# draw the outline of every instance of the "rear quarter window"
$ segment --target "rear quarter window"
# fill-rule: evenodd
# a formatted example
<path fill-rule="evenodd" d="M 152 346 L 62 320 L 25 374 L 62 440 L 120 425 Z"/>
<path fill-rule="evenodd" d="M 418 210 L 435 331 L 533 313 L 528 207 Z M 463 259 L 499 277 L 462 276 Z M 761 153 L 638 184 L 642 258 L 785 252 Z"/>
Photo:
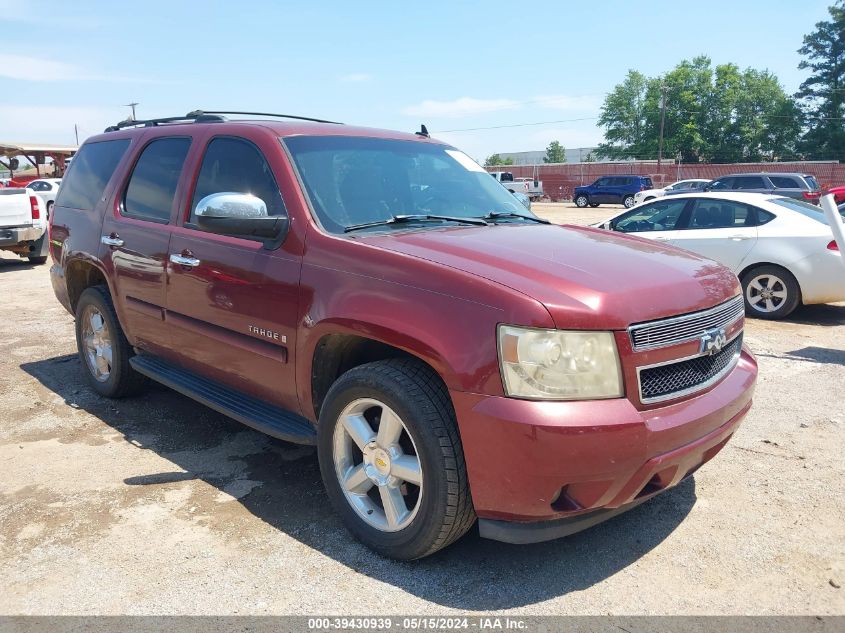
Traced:
<path fill-rule="evenodd" d="M 96 205 L 130 143 L 130 139 L 116 139 L 111 141 L 103 141 L 85 144 L 75 156 L 71 166 L 63 180 L 56 203 L 59 206 L 91 211 Z"/>
<path fill-rule="evenodd" d="M 803 189 L 802 183 L 801 183 L 795 178 L 790 177 L 786 176 L 769 176 L 770 179 L 775 188 L 794 188 Z"/>

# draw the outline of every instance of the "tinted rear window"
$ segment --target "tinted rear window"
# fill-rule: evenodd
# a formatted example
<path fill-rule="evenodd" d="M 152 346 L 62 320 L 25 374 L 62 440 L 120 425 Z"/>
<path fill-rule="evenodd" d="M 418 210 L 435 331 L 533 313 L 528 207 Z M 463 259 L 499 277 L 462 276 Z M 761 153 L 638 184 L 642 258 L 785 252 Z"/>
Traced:
<path fill-rule="evenodd" d="M 735 190 L 758 189 L 765 189 L 766 187 L 765 183 L 762 177 L 756 176 L 738 176 L 734 178 L 733 187 Z"/>
<path fill-rule="evenodd" d="M 810 175 L 804 175 L 804 178 L 812 190 L 816 190 L 820 189 L 820 187 L 814 176 Z"/>
<path fill-rule="evenodd" d="M 75 156 L 61 187 L 56 205 L 84 210 L 92 210 L 102 195 L 119 162 L 129 145 L 129 139 L 117 139 L 112 141 L 105 141 L 85 144 Z"/>
<path fill-rule="evenodd" d="M 164 222 L 169 220 L 177 186 L 182 169 L 191 141 L 187 138 L 166 138 L 153 141 L 144 149 L 133 170 L 125 195 L 123 213 L 127 215 Z"/>
<path fill-rule="evenodd" d="M 773 184 L 777 188 L 794 188 L 803 189 L 802 183 L 795 178 L 786 176 L 775 176 L 773 175 L 769 177 Z"/>

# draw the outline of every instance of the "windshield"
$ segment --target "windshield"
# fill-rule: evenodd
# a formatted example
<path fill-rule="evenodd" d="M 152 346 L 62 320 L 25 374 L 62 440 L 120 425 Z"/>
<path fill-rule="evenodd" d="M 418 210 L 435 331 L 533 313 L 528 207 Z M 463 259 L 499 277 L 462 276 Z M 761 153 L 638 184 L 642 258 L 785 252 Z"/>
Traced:
<path fill-rule="evenodd" d="M 362 137 L 332 136 L 296 136 L 282 139 L 291 154 L 317 218 L 325 230 L 341 235 L 347 227 L 373 222 L 386 221 L 395 216 L 414 215 L 443 215 L 461 218 L 477 218 L 493 212 L 531 215 L 519 201 L 468 156 L 448 146 L 431 143 Z M 413 225 L 403 221 L 401 227 L 430 228 L 447 224 L 446 220 Z M 397 230 L 401 224 L 383 225 L 369 230 Z"/>

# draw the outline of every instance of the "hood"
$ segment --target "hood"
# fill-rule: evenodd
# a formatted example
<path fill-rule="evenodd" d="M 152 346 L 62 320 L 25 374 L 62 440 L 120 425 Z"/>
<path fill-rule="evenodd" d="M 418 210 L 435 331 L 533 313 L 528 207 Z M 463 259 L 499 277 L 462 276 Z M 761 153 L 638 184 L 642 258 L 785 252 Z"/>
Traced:
<path fill-rule="evenodd" d="M 499 225 L 490 227 L 461 227 L 374 235 L 360 238 L 376 246 L 445 265 L 505 285 L 545 304 L 558 328 L 593 329 L 624 329 L 630 324 L 709 308 L 740 293 L 738 279 L 730 270 L 715 262 L 685 251 L 636 237 L 585 227 L 549 225 Z"/>

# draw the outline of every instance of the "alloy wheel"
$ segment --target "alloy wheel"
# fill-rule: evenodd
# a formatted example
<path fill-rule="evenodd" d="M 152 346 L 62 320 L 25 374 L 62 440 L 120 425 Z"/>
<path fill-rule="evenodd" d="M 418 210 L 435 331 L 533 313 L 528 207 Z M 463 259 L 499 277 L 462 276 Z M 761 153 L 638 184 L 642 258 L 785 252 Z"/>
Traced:
<path fill-rule="evenodd" d="M 421 504 L 423 491 L 423 474 L 421 462 L 414 442 L 402 420 L 390 407 L 376 399 L 366 398 L 353 401 L 342 411 L 335 427 L 333 439 L 333 459 L 337 478 L 348 503 L 367 524 L 381 531 L 394 532 L 404 529 L 413 521 Z"/>
<path fill-rule="evenodd" d="M 786 285 L 783 280 L 772 274 L 762 274 L 751 279 L 746 288 L 746 298 L 749 304 L 756 310 L 760 312 L 767 313 L 773 312 L 779 309 L 788 298 L 788 293 Z"/>
<path fill-rule="evenodd" d="M 105 382 L 109 379 L 112 370 L 113 354 L 112 338 L 106 322 L 100 311 L 94 305 L 90 305 L 85 308 L 82 317 L 82 340 L 84 348 L 84 354 L 89 370 L 96 380 L 100 382 Z"/>

